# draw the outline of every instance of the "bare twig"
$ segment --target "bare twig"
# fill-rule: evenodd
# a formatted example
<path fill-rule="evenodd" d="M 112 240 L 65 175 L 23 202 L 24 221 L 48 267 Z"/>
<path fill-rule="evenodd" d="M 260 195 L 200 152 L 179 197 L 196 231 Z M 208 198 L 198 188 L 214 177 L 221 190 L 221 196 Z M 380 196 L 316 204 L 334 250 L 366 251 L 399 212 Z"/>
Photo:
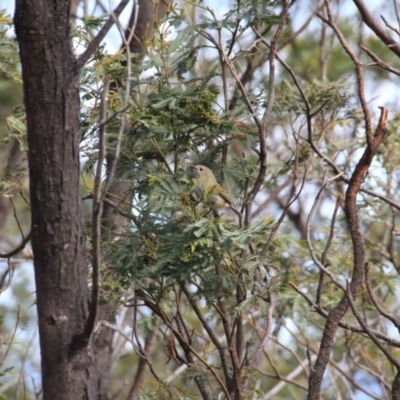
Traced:
<path fill-rule="evenodd" d="M 372 288 L 370 279 L 369 274 L 370 267 L 370 263 L 367 262 L 365 266 L 365 280 L 368 293 L 369 296 L 373 304 L 380 314 L 391 321 L 398 330 L 400 331 L 400 319 L 394 315 L 385 311 L 380 304 L 380 303 L 376 297 Z"/>
<path fill-rule="evenodd" d="M 298 37 L 301 32 L 303 32 L 313 19 L 315 16 L 321 9 L 324 5 L 324 0 L 320 0 L 313 11 L 300 27 L 299 26 L 298 30 L 288 37 L 283 40 L 280 44 L 278 48 L 278 51 L 282 49 L 292 42 Z"/>
<path fill-rule="evenodd" d="M 133 323 L 132 330 L 132 336 L 134 336 L 139 351 L 137 353 L 147 364 L 148 365 L 151 372 L 154 377 L 161 385 L 165 386 L 164 382 L 159 378 L 157 373 L 156 373 L 152 364 L 148 358 L 145 351 L 142 346 L 141 344 L 141 340 L 138 335 L 137 330 L 137 306 L 134 309 Z M 137 297 L 135 295 L 135 305 L 137 305 Z"/>
<path fill-rule="evenodd" d="M 119 16 L 129 2 L 129 0 L 121 0 L 118 6 L 112 12 L 110 16 L 106 22 L 100 30 L 96 36 L 90 43 L 86 49 L 79 57 L 77 61 L 78 65 L 78 68 L 80 68 L 87 62 L 90 57 L 98 47 L 101 42 L 112 27 Z"/>
<path fill-rule="evenodd" d="M 31 237 L 31 232 L 29 232 L 27 236 L 24 238 L 19 246 L 13 250 L 7 253 L 0 253 L 0 258 L 10 258 L 12 257 L 24 249 L 27 243 L 30 241 Z"/>
<path fill-rule="evenodd" d="M 304 187 L 306 177 L 307 173 L 305 172 L 303 177 L 300 181 L 293 180 L 291 192 L 287 199 L 282 212 L 279 218 L 274 227 L 271 231 L 266 242 L 263 247 L 260 253 L 260 257 L 266 256 L 265 255 L 273 242 L 273 241 L 277 233 L 279 228 L 283 222 L 290 209 L 291 205 L 298 199 Z M 300 184 L 300 189 L 296 192 L 297 188 Z"/>
<path fill-rule="evenodd" d="M 130 106 L 129 104 L 119 110 L 115 111 L 113 114 L 108 117 L 102 122 L 99 121 L 99 123 L 95 124 L 88 133 L 85 133 L 84 137 L 90 137 L 96 130 L 100 130 L 101 129 L 107 125 L 112 121 L 120 114 L 125 112 Z"/>
<path fill-rule="evenodd" d="M 289 285 L 300 295 L 304 298 L 309 305 L 311 309 L 319 314 L 325 318 L 328 318 L 329 312 L 324 309 L 318 304 L 314 302 L 311 298 L 292 282 L 289 282 Z M 389 345 L 400 349 L 400 342 L 390 337 L 385 335 L 378 331 L 373 330 L 373 332 L 380 340 L 385 341 Z M 363 328 L 349 323 L 342 320 L 338 324 L 341 328 L 357 333 L 366 334 Z"/>
<path fill-rule="evenodd" d="M 17 213 L 12 197 L 9 197 L 9 200 L 11 204 L 12 205 L 14 218 L 17 224 L 19 232 L 24 240 L 24 234 L 20 223 L 19 220 Z"/>
<path fill-rule="evenodd" d="M 260 161 L 260 165 L 258 175 L 252 188 L 246 196 L 245 209 L 245 219 L 244 226 L 249 227 L 252 217 L 252 205 L 255 197 L 263 185 L 267 169 L 267 150 L 266 137 L 268 125 L 271 116 L 272 110 L 275 100 L 275 68 L 276 48 L 278 39 L 282 31 L 288 15 L 289 3 L 287 0 L 283 0 L 283 7 L 279 24 L 273 36 L 269 47 L 270 51 L 269 56 L 269 82 L 268 99 L 265 111 L 261 121 L 261 129 L 259 129 L 259 149 L 260 153 L 259 157 Z"/>
<path fill-rule="evenodd" d="M 184 292 L 192 307 L 202 325 L 207 332 L 209 336 L 213 343 L 217 348 L 221 358 L 222 367 L 224 374 L 226 383 L 231 381 L 231 375 L 229 371 L 229 364 L 225 352 L 225 347 L 221 344 L 214 331 L 207 322 L 200 310 L 185 286 L 181 285 L 182 292 Z"/>
<path fill-rule="evenodd" d="M 372 331 L 367 325 L 362 316 L 358 311 L 355 305 L 353 298 L 354 297 L 351 291 L 350 284 L 348 284 L 346 293 L 349 303 L 354 315 L 367 334 L 375 344 L 383 353 L 387 358 L 391 364 L 397 368 L 397 370 L 400 370 L 400 363 L 390 352 L 378 339 Z"/>
<path fill-rule="evenodd" d="M 340 204 L 342 200 L 340 196 L 341 195 L 338 195 L 333 214 L 331 221 L 331 224 L 328 239 L 321 257 L 321 263 L 323 266 L 327 268 L 327 255 L 334 236 L 334 229 L 336 221 L 336 219 Z M 320 274 L 318 286 L 316 296 L 316 303 L 319 304 L 321 300 L 322 288 L 324 273 L 321 269 Z"/>
<path fill-rule="evenodd" d="M 381 108 L 381 114 L 379 122 L 374 135 L 369 142 L 363 155 L 357 164 L 353 173 L 346 193 L 345 204 L 345 212 L 352 242 L 353 248 L 353 269 L 350 284 L 350 292 L 352 297 L 355 298 L 361 286 L 364 276 L 365 254 L 364 242 L 361 230 L 357 207 L 357 195 L 363 180 L 387 132 L 388 112 L 386 108 Z M 311 372 L 309 380 L 309 389 L 308 400 L 319 400 L 323 374 L 329 361 L 330 353 L 334 342 L 336 330 L 341 320 L 350 306 L 346 289 L 345 294 L 339 302 L 329 313 L 326 323 L 317 360 Z"/>
<path fill-rule="evenodd" d="M 103 167 L 103 163 L 105 158 L 106 147 L 105 142 L 105 125 L 101 123 L 106 119 L 107 97 L 109 89 L 109 82 L 106 78 L 101 96 L 100 115 L 99 145 L 97 165 L 94 181 L 92 216 L 92 286 L 92 293 L 89 317 L 87 321 L 85 332 L 86 337 L 89 338 L 92 334 L 97 316 L 100 287 L 100 275 L 101 257 L 100 250 L 101 228 L 100 220 L 102 204 L 101 193 L 101 183 Z"/>
<path fill-rule="evenodd" d="M 333 29 L 343 48 L 349 56 L 354 64 L 356 71 L 358 94 L 364 116 L 365 125 L 367 142 L 371 141 L 372 129 L 371 117 L 370 113 L 365 96 L 365 85 L 362 64 L 357 57 L 349 45 L 341 32 L 335 23 L 333 19 L 332 13 L 329 0 L 325 0 L 328 18 L 324 18 L 321 14 L 317 14 L 319 18 L 327 24 Z"/>
<path fill-rule="evenodd" d="M 342 173 L 339 167 L 328 157 L 323 154 L 318 148 L 315 143 L 313 139 L 313 132 L 311 120 L 311 115 L 316 113 L 311 111 L 311 106 L 303 89 L 301 83 L 295 74 L 292 68 L 277 54 L 276 55 L 277 59 L 284 67 L 287 70 L 299 92 L 304 102 L 306 108 L 307 122 L 308 136 L 308 140 L 301 138 L 303 140 L 307 143 L 318 156 L 332 168 L 334 172 L 338 174 L 338 175 Z M 378 193 L 366 188 L 360 188 L 360 191 L 380 199 L 390 205 L 394 207 L 398 210 L 400 210 L 400 204 L 393 199 L 387 196 Z M 341 180 L 347 184 L 351 181 L 342 174 Z M 268 42 L 256 31 L 255 32 L 263 41 L 265 45 L 269 46 Z"/>
<path fill-rule="evenodd" d="M 293 380 L 294 378 L 303 372 L 303 365 L 299 365 L 285 376 L 279 373 L 276 374 L 276 376 L 263 372 L 256 367 L 255 368 L 260 374 L 274 378 L 279 380 L 280 382 L 278 383 L 271 389 L 266 393 L 265 393 L 263 398 L 266 400 L 271 398 L 277 396 L 280 390 L 284 388 L 285 384 L 288 383 L 298 387 L 304 390 L 308 388 Z M 316 355 L 311 358 L 316 359 Z"/>
<path fill-rule="evenodd" d="M 89 338 L 93 331 L 97 317 L 100 285 L 100 225 L 101 207 L 115 174 L 116 167 L 119 157 L 121 148 L 122 136 L 126 127 L 126 117 L 124 112 L 121 117 L 121 123 L 117 137 L 116 144 L 110 167 L 102 190 L 100 190 L 101 175 L 106 152 L 105 143 L 105 126 L 104 122 L 106 119 L 106 98 L 108 91 L 109 83 L 107 79 L 102 95 L 99 136 L 99 156 L 95 181 L 92 224 L 93 246 L 93 261 L 92 284 L 92 294 L 89 314 L 85 329 L 85 337 Z M 128 45 L 134 33 L 135 27 L 135 23 L 127 40 L 121 32 L 126 47 L 127 59 L 128 59 L 124 101 L 123 108 L 127 108 L 129 101 L 131 77 L 131 73 L 130 50 Z M 119 29 L 120 27 L 115 15 L 113 13 L 111 16 L 117 24 Z M 134 6 L 137 7 L 137 0 Z"/>
<path fill-rule="evenodd" d="M 13 277 L 14 275 L 15 267 L 14 263 L 12 263 L 10 259 L 7 259 L 7 268 L 0 280 L 0 294 L 9 288 L 12 282 Z M 7 275 L 8 277 L 8 282 L 5 284 L 4 285 Z"/>
<path fill-rule="evenodd" d="M 400 31 L 400 16 L 398 7 L 397 0 L 393 0 L 394 7 L 396 15 L 396 17 L 399 29 Z"/>
<path fill-rule="evenodd" d="M 306 240 L 309 252 L 314 262 L 320 269 L 324 273 L 329 276 L 332 281 L 337 286 L 345 290 L 345 288 L 336 278 L 317 257 L 313 246 L 310 233 L 311 231 L 311 221 L 314 214 L 317 208 L 320 199 L 323 192 L 328 184 L 341 176 L 337 175 L 324 183 L 318 192 L 312 207 L 310 211 L 307 219 L 306 228 Z"/>
<path fill-rule="evenodd" d="M 119 206 L 120 205 L 116 204 L 110 199 L 106 197 L 106 198 L 103 199 L 103 203 L 105 203 L 110 206 L 119 214 L 129 220 L 133 221 L 133 222 L 140 231 L 142 230 L 142 225 L 139 219 L 134 214 L 127 212 L 123 211 Z M 93 193 L 89 193 L 89 194 L 84 196 L 82 200 L 93 199 Z"/>
<path fill-rule="evenodd" d="M 269 339 L 272 325 L 272 321 L 273 314 L 275 307 L 276 300 L 275 296 L 271 295 L 270 298 L 270 302 L 269 302 L 265 320 L 265 326 L 261 336 L 260 341 L 256 349 L 251 357 L 246 364 L 252 367 L 255 366 L 263 350 L 264 350 Z"/>
<path fill-rule="evenodd" d="M 386 26 L 392 30 L 398 35 L 400 36 L 400 32 L 399 28 L 396 27 L 390 24 L 387 20 L 382 14 L 381 17 L 381 18 L 384 22 Z M 396 1 L 393 2 L 396 4 Z M 395 7 L 397 8 L 396 5 Z M 398 19 L 398 14 L 397 17 Z"/>
<path fill-rule="evenodd" d="M 369 49 L 363 45 L 360 46 L 375 62 L 367 65 L 374 66 L 378 66 L 396 75 L 400 76 L 400 70 L 398 70 L 394 68 L 380 59 L 376 54 Z"/>
<path fill-rule="evenodd" d="M 357 7 L 361 15 L 362 19 L 375 34 L 381 39 L 383 43 L 387 45 L 387 47 L 399 57 L 400 57 L 400 44 L 389 35 L 385 31 L 374 18 L 367 8 L 363 0 L 352 0 Z"/>
<path fill-rule="evenodd" d="M 146 364 L 149 368 L 153 366 L 150 361 L 150 357 L 154 354 L 155 346 L 157 342 L 157 331 L 155 327 L 146 334 L 144 349 L 142 347 L 140 358 L 134 380 L 130 389 L 128 393 L 128 399 L 138 395 L 142 386 L 143 382 L 145 378 L 146 368 Z M 136 341 L 140 341 L 136 334 Z M 154 368 L 152 373 L 154 377 Z"/>

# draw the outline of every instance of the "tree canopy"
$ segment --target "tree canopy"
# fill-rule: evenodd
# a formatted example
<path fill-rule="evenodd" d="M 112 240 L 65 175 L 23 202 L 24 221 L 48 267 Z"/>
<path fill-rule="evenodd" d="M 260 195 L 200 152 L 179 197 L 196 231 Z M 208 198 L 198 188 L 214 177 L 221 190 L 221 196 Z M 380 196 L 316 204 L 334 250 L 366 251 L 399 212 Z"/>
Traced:
<path fill-rule="evenodd" d="M 327 0 L 318 2 L 255 0 L 215 3 L 122 1 L 109 10 L 100 2 L 17 0 L 14 19 L 4 10 L 0 16 L 0 98 L 5 98 L 1 114 L 0 256 L 2 360 L 0 398 L 89 399 L 294 399 L 310 398 L 400 399 L 399 319 L 397 299 L 399 288 L 399 158 L 397 81 L 399 58 L 400 11 L 396 1 L 371 5 L 359 0 L 339 2 Z M 208 166 L 235 206 L 212 210 L 207 197 L 220 187 L 199 188 L 192 165 Z M 120 42 L 111 51 L 103 41 L 113 24 L 120 32 Z M 128 4 L 133 8 L 126 28 L 118 20 Z M 22 279 L 20 271 L 34 270 L 34 277 Z M 38 323 L 38 339 L 24 340 L 33 336 Z"/>

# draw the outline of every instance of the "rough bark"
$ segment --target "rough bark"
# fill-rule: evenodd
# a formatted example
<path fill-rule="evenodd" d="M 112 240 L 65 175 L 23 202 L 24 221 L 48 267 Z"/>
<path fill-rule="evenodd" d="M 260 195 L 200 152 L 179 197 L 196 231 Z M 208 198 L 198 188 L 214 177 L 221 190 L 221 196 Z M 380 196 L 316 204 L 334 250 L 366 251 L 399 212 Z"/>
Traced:
<path fill-rule="evenodd" d="M 76 60 L 71 50 L 69 36 L 69 1 L 30 0 L 16 0 L 15 25 L 20 50 L 28 131 L 30 191 L 32 212 L 32 243 L 36 286 L 42 366 L 43 399 L 92 399 L 97 397 L 97 388 L 90 384 L 95 376 L 94 364 L 86 341 L 81 338 L 88 312 L 87 260 L 85 243 L 86 239 L 79 184 L 79 153 L 78 142 L 79 120 L 78 70 Z"/>
<path fill-rule="evenodd" d="M 395 376 L 395 378 L 392 385 L 392 400 L 400 400 L 400 371 L 398 370 Z"/>

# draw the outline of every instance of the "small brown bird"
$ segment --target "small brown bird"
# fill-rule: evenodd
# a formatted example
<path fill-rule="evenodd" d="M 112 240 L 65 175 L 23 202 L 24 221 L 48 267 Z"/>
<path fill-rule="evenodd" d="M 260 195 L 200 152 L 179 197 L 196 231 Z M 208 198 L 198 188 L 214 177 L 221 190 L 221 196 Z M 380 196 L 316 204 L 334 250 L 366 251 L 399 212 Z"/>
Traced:
<path fill-rule="evenodd" d="M 225 207 L 231 208 L 241 219 L 241 213 L 237 210 L 226 189 L 219 185 L 212 171 L 207 167 L 203 165 L 190 166 L 194 172 L 195 178 L 193 179 L 195 186 L 194 190 L 197 196 L 212 209 L 216 210 Z"/>

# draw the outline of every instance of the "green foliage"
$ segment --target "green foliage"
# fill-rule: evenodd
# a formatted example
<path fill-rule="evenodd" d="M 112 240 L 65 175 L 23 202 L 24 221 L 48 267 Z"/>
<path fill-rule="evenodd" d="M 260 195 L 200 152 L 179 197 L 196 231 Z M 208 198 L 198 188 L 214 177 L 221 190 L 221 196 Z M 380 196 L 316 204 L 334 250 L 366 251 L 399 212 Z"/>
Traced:
<path fill-rule="evenodd" d="M 338 82 L 325 82 L 314 81 L 311 83 L 301 82 L 302 89 L 312 111 L 321 110 L 325 112 L 335 112 L 339 111 L 343 114 L 344 110 L 348 116 L 347 108 L 350 108 L 352 96 L 349 92 L 349 85 Z M 278 88 L 275 107 L 280 111 L 292 114 L 304 115 L 306 111 L 304 100 L 295 86 L 286 80 L 282 80 Z"/>
<path fill-rule="evenodd" d="M 262 33 L 268 42 L 280 21 L 281 1 L 247 0 L 233 4 L 224 16 L 202 5 L 192 5 L 201 15 L 195 19 L 188 11 L 171 9 L 168 18 L 146 42 L 149 51 L 143 63 L 142 55 L 122 53 L 108 54 L 101 45 L 81 71 L 80 92 L 82 102 L 80 139 L 85 193 L 91 193 L 99 152 L 100 113 L 104 109 L 109 120 L 105 128 L 107 154 L 114 153 L 123 115 L 126 121 L 114 184 L 123 183 L 126 192 L 113 200 L 115 215 L 122 214 L 129 222 L 116 233 L 104 226 L 102 234 L 101 304 L 133 306 L 134 320 L 133 348 L 155 330 L 159 336 L 151 362 L 161 380 L 166 379 L 181 365 L 187 365 L 179 383 L 165 385 L 148 374 L 138 399 L 166 399 L 199 398 L 197 384 L 204 383 L 217 399 L 226 370 L 234 371 L 233 347 L 240 353 L 241 378 L 248 383 L 242 398 L 264 397 L 280 378 L 290 374 L 317 352 L 325 320 L 305 297 L 318 304 L 327 315 L 344 293 L 323 275 L 311 256 L 311 250 L 343 285 L 351 278 L 354 251 L 342 206 L 347 184 L 365 147 L 364 120 L 353 85 L 353 64 L 336 39 L 322 40 L 320 30 L 312 26 L 278 52 L 293 71 L 310 106 L 309 110 L 291 75 L 277 61 L 273 110 L 266 127 L 267 175 L 260 181 L 260 130 L 253 118 L 262 119 L 270 93 L 268 47 L 254 41 L 253 28 Z M 377 296 L 391 312 L 396 312 L 398 245 L 388 228 L 395 230 L 399 219 L 395 209 L 364 192 L 358 196 L 358 208 L 371 269 L 371 283 Z M 396 198 L 399 143 L 397 131 L 399 116 L 393 112 L 388 135 L 361 187 Z M 252 219 L 240 225 L 237 216 L 227 208 L 213 213 L 194 193 L 193 177 L 187 167 L 188 163 L 209 165 L 245 217 L 245 206 L 252 201 Z M 357 376 L 360 357 L 370 370 L 381 368 L 391 378 L 390 366 L 373 364 L 381 356 L 377 347 L 367 338 L 351 330 L 341 330 L 331 359 L 346 365 L 349 376 Z M 2 13 L 0 21 L 8 28 L 0 33 L 0 95 L 20 81 L 16 43 L 6 32 L 12 21 Z M 16 139 L 26 151 L 26 125 L 24 109 L 17 107 L 7 112 L 8 131 L 1 138 L 1 145 Z M 89 43 L 106 18 L 89 16 L 72 30 L 72 43 L 77 50 Z M 376 331 L 385 325 L 363 288 L 355 304 Z M 125 387 L 141 357 L 129 350 L 117 363 L 114 373 Z M 1 176 L 0 189 L 4 196 L 21 189 L 22 170 L 16 168 Z M 278 398 L 301 398 L 308 377 L 303 367 L 294 385 L 285 385 Z M 308 219 L 316 194 L 325 182 L 337 174 L 328 161 L 332 160 L 347 181 L 337 179 L 325 187 L 314 217 Z M 367 47 L 395 65 L 392 54 L 375 36 L 366 39 Z M 338 24 L 352 47 L 359 38 L 350 20 L 344 19 Z M 124 109 L 127 63 L 132 67 L 128 108 Z M 278 44 L 289 39 L 294 31 L 288 19 Z M 255 369 L 245 364 L 257 351 L 262 357 Z M 255 184 L 261 183 L 255 200 L 249 195 Z M 106 80 L 110 83 L 105 105 L 102 101 Z M 351 312 L 345 318 L 346 323 L 358 324 Z M 333 209 L 338 198 L 340 208 L 333 222 Z M 241 79 L 242 89 L 232 73 L 231 65 Z M 346 387 L 336 384 L 343 398 L 346 394 Z M 258 348 L 266 329 L 268 341 Z M 222 350 L 216 347 L 212 333 L 222 344 Z M 1 374 L 15 373 L 7 367 Z M 379 78 L 385 78 L 388 73 L 380 71 Z M 324 396 L 335 396 L 328 388 Z M 375 128 L 377 115 L 371 117 Z M 216 40 L 207 40 L 205 32 Z M 174 341 L 166 343 L 169 334 Z"/>
<path fill-rule="evenodd" d="M 208 165 L 214 172 L 218 181 L 227 188 L 240 210 L 248 200 L 246 196 L 258 178 L 259 160 L 253 149 L 258 147 L 259 137 L 248 110 L 249 101 L 259 117 L 263 114 L 269 88 L 266 83 L 247 90 L 247 99 L 237 90 L 236 109 L 226 106 L 226 88 L 235 84 L 219 57 L 209 59 L 199 75 L 198 63 L 210 43 L 205 43 L 201 35 L 202 30 L 228 36 L 224 50 L 232 53 L 231 62 L 239 71 L 253 54 L 244 49 L 232 51 L 239 37 L 251 26 L 267 32 L 279 21 L 276 1 L 247 1 L 233 7 L 220 19 L 212 9 L 203 14 L 199 24 L 195 25 L 183 11 L 171 13 L 164 25 L 149 42 L 148 58 L 138 66 L 134 54 L 129 61 L 124 54 L 108 55 L 100 50 L 82 72 L 82 95 L 91 102 L 82 116 L 82 143 L 87 158 L 86 171 L 90 172 L 97 160 L 97 125 L 101 106 L 102 79 L 107 76 L 113 84 L 107 103 L 108 116 L 122 108 L 125 89 L 119 84 L 125 73 L 125 63 L 131 61 L 133 65 L 130 103 L 125 115 L 128 123 L 117 171 L 117 179 L 130 185 L 119 205 L 132 222 L 116 242 L 104 241 L 102 301 L 120 300 L 124 293 L 134 291 L 141 304 L 152 311 L 152 318 L 143 315 L 136 327 L 144 336 L 162 320 L 163 332 L 173 332 L 177 314 L 182 313 L 194 335 L 204 336 L 205 320 L 217 335 L 224 335 L 223 312 L 231 322 L 247 316 L 243 336 L 248 342 L 249 357 L 257 347 L 254 339 L 255 325 L 266 318 L 272 297 L 277 298 L 276 310 L 277 320 L 272 336 L 279 339 L 292 323 L 297 326 L 297 357 L 307 357 L 301 341 L 318 342 L 325 319 L 310 311 L 309 305 L 291 289 L 293 285 L 312 297 L 317 290 L 320 271 L 310 257 L 309 247 L 293 226 L 296 216 L 290 213 L 286 222 L 279 226 L 279 235 L 274 235 L 280 212 L 275 210 L 268 216 L 256 216 L 247 227 L 239 227 L 237 217 L 226 210 L 214 214 L 194 195 L 192 177 L 187 169 L 187 163 Z M 353 147 L 365 146 L 365 138 L 344 134 L 348 126 L 357 127 L 363 119 L 348 81 L 352 64 L 337 42 L 324 50 L 332 55 L 328 60 L 326 77 L 321 76 L 318 41 L 313 31 L 294 40 L 285 60 L 293 66 L 313 116 L 311 129 L 313 138 L 323 156 L 337 160 L 338 167 L 350 174 L 352 170 Z M 317 191 L 324 177 L 332 173 L 318 158 L 308 140 L 306 104 L 290 75 L 283 71 L 278 77 L 273 112 L 268 129 L 269 150 L 267 175 L 257 205 L 282 185 L 283 180 L 293 176 L 299 195 L 304 186 L 309 196 Z M 189 365 L 182 378 L 183 387 L 178 385 L 143 391 L 142 399 L 190 397 L 196 382 L 212 379 L 213 385 L 218 385 L 206 365 L 222 377 L 222 363 L 213 345 L 203 346 L 201 340 L 187 339 L 203 359 L 195 366 Z M 352 249 L 343 214 L 339 212 L 326 263 L 341 282 L 349 279 L 352 269 Z M 330 216 L 318 215 L 312 241 L 313 248 L 319 256 L 324 252 L 330 228 Z M 327 310 L 335 306 L 343 293 L 326 278 L 320 283 L 322 292 L 320 301 Z M 107 125 L 107 151 L 113 151 L 120 125 L 117 118 Z M 283 347 L 275 351 L 282 371 L 290 373 L 294 360 Z M 380 153 L 382 164 L 393 162 L 396 139 Z M 267 379 L 257 388 L 249 387 L 248 393 L 266 393 L 274 384 Z M 242 372 L 254 383 L 260 378 L 257 371 L 249 369 Z M 373 314 L 373 308 L 358 300 L 356 305 Z M 350 41 L 354 39 L 345 20 L 342 27 Z M 324 207 L 330 211 L 333 199 L 327 195 Z M 338 357 L 346 353 L 345 343 L 341 341 Z M 161 370 L 165 376 L 175 368 L 169 365 Z M 273 375 L 275 369 L 265 362 L 264 369 Z M 371 211 L 371 202 L 360 204 L 365 210 Z M 177 345 L 179 357 L 185 358 L 184 349 Z M 283 396 L 289 399 L 293 392 L 288 389 Z M 394 291 L 387 279 L 387 292 Z M 198 311 L 203 315 L 204 321 L 198 321 Z M 264 252 L 269 236 L 273 238 Z M 303 375 L 298 381 L 306 383 Z M 242 290 L 243 298 L 237 301 Z"/>
<path fill-rule="evenodd" d="M 14 107 L 21 104 L 22 100 L 22 96 L 21 73 L 18 67 L 19 61 L 19 57 L 17 43 L 12 33 L 12 18 L 4 10 L 0 10 L 0 104 L 2 105 L 0 108 L 0 143 L 8 143 L 9 139 L 9 127 L 6 118 L 9 117 Z M 3 148 L 0 153 L 3 155 Z M 19 119 L 18 123 L 22 123 Z"/>
<path fill-rule="evenodd" d="M 5 12 L 0 10 L 0 40 L 1 44 L 0 51 L 0 71 L 1 75 L 11 79 L 16 82 L 21 83 L 21 75 L 16 67 L 18 63 L 19 59 L 17 43 L 10 33 L 12 26 L 12 21 L 11 16 L 7 15 Z M 2 82 L 3 86 L 6 83 L 3 77 Z"/>

